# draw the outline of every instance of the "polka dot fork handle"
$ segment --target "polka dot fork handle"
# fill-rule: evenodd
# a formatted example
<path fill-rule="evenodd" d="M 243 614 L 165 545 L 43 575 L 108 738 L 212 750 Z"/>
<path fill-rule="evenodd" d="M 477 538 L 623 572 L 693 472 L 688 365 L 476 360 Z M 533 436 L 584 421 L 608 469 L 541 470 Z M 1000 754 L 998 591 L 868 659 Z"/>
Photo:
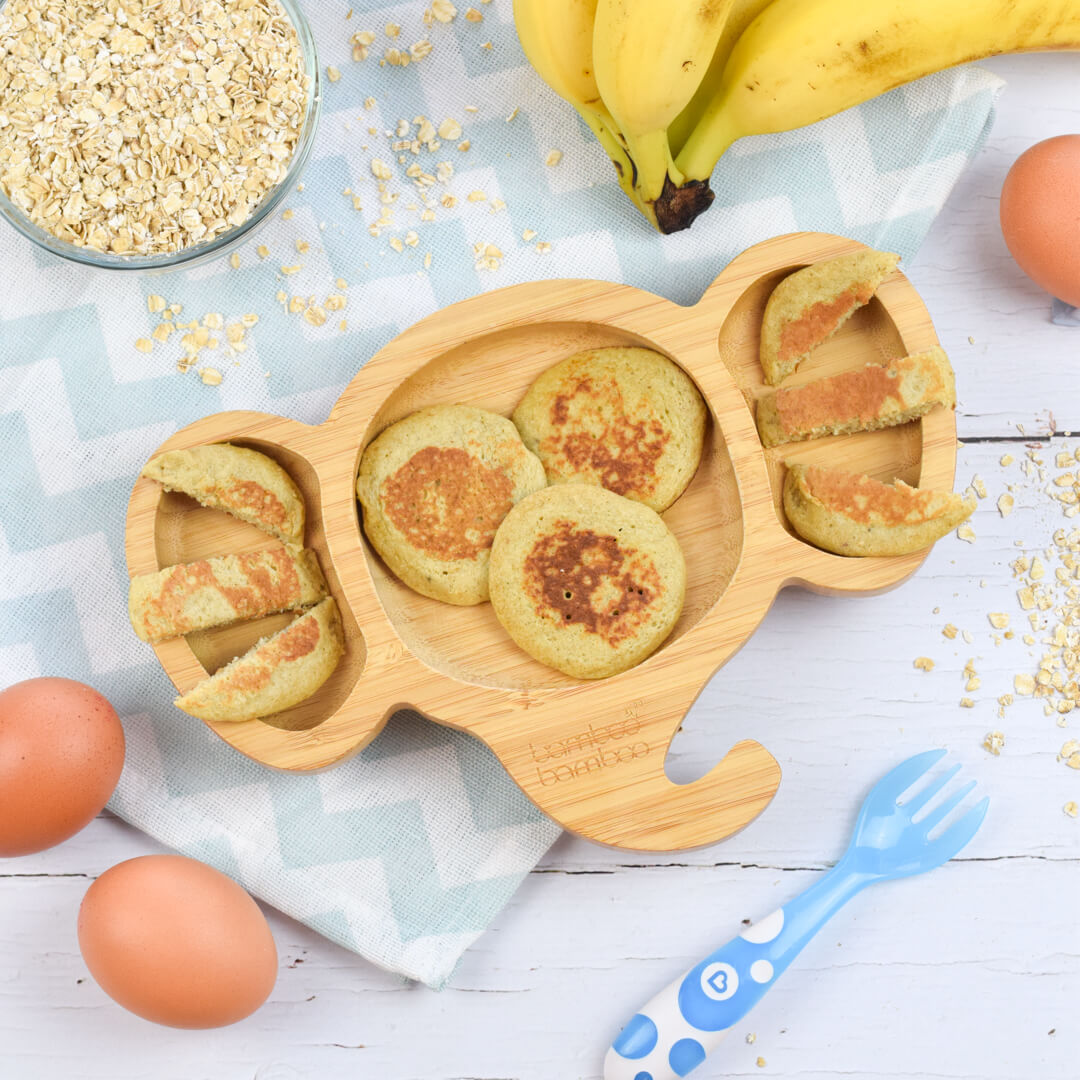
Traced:
<path fill-rule="evenodd" d="M 848 850 L 838 864 L 795 899 L 721 947 L 650 1001 L 623 1029 L 606 1057 L 603 1080 L 670 1080 L 684 1076 L 703 1061 L 769 989 L 807 943 L 839 908 L 869 884 L 920 873 L 935 868 L 956 855 L 978 831 L 989 804 L 985 797 L 931 839 L 931 835 L 975 787 L 974 780 L 959 787 L 927 808 L 960 768 L 958 764 L 940 773 L 913 793 L 908 793 L 946 753 L 933 749 L 906 760 L 883 777 L 865 799 Z"/>

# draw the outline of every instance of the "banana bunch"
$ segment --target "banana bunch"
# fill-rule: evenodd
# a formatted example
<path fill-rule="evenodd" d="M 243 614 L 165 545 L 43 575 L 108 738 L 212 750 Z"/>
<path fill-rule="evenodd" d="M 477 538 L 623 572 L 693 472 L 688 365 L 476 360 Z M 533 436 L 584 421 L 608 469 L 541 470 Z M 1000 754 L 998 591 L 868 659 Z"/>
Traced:
<path fill-rule="evenodd" d="M 517 31 L 528 60 L 550 87 L 575 107 L 611 157 L 622 188 L 648 220 L 664 234 L 687 228 L 713 200 L 708 181 L 718 160 L 735 141 L 744 136 L 792 130 L 828 117 L 905 83 L 950 66 L 1005 52 L 1080 49 L 1080 0 L 514 0 Z"/>

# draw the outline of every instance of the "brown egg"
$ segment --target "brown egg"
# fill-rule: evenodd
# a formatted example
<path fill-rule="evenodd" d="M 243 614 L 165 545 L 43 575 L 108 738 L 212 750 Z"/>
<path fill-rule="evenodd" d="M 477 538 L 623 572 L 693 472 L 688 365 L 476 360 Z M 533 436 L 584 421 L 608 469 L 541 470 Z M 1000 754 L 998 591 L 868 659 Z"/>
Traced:
<path fill-rule="evenodd" d="M 38 678 L 24 681 L 0 691 L 0 857 L 28 854 L 50 848 L 75 834 L 101 811 L 117 784 L 123 767 L 125 747 L 123 730 L 115 711 L 104 697 L 86 685 L 65 678 Z"/>
<path fill-rule="evenodd" d="M 112 867 L 91 885 L 84 897 L 78 917 L 78 936 L 83 958 L 99 986 L 120 1005 L 143 1018 L 172 1027 L 196 1029 L 219 1027 L 244 1019 L 262 1005 L 273 988 L 277 973 L 277 953 L 269 925 L 255 901 L 233 880 L 203 863 L 176 854 L 137 857 Z"/>
<path fill-rule="evenodd" d="M 1001 192 L 1000 219 L 1006 245 L 1021 269 L 1035 282 L 1052 295 L 1074 306 L 1080 306 L 1080 135 L 1062 135 L 1036 144 L 1023 153 L 1010 169 Z"/>

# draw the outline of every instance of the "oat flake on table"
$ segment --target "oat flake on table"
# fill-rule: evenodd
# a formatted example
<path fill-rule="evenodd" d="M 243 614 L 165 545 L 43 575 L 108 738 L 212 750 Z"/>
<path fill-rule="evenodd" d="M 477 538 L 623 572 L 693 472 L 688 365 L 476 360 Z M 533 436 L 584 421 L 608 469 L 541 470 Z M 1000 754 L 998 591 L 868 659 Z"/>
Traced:
<path fill-rule="evenodd" d="M 300 135 L 308 94 L 298 33 L 277 0 L 109 0 L 10 0 L 0 11 L 0 188 L 33 222 L 63 240 L 101 251 L 147 255 L 174 252 L 209 240 L 247 221 L 262 198 L 285 177 Z"/>

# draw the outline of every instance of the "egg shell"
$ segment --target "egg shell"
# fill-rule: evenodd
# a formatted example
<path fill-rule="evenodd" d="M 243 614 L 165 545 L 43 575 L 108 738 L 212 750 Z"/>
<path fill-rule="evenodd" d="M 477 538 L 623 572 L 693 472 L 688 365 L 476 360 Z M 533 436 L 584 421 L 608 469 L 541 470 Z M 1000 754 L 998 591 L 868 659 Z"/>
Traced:
<path fill-rule="evenodd" d="M 122 726 L 112 705 L 93 688 L 67 678 L 43 677 L 17 683 L 0 692 L 0 857 L 22 855 L 45 850 L 71 837 L 92 820 L 104 807 L 119 780 L 124 760 L 125 744 Z"/>
<path fill-rule="evenodd" d="M 271 992 L 277 977 L 277 951 L 268 923 L 255 901 L 233 880 L 203 863 L 178 855 L 149 855 L 128 860 L 107 870 L 87 889 L 78 916 L 79 945 L 90 973 L 105 992 L 124 1008 L 154 1023 L 180 1028 L 201 1029 L 225 1026 L 245 1018 L 261 1006 Z"/>
<path fill-rule="evenodd" d="M 1074 306 L 1080 306 L 1080 135 L 1062 135 L 1038 143 L 1023 153 L 1010 169 L 1001 192 L 1000 219 L 1005 242 L 1015 261 L 1030 278 L 1050 294 Z"/>

